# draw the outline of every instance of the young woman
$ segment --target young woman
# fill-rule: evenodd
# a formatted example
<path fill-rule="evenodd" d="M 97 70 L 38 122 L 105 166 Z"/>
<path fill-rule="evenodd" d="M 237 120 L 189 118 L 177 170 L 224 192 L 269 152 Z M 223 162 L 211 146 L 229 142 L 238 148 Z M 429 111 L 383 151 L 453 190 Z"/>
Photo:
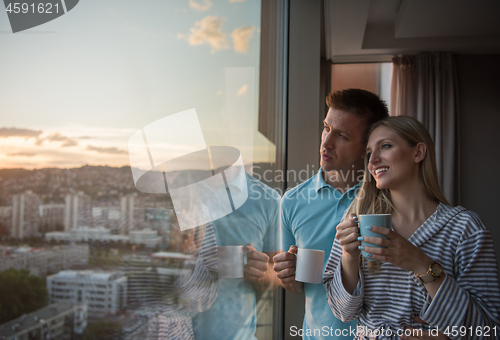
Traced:
<path fill-rule="evenodd" d="M 347 218 L 337 226 L 336 238 L 324 275 L 324 281 L 329 303 L 336 317 L 346 322 L 358 318 L 358 330 L 357 339 L 404 339 L 405 329 L 422 329 L 425 334 L 443 332 L 453 339 L 500 339 L 500 290 L 497 263 L 492 238 L 476 214 L 461 207 L 452 207 L 447 204 L 438 184 L 434 147 L 431 137 L 423 125 L 411 117 L 399 116 L 389 118 L 374 125 L 370 130 L 366 153 L 366 171 L 362 187 L 346 214 Z M 356 217 L 362 214 L 391 214 L 393 230 L 375 226 L 368 226 L 372 231 L 385 235 L 389 239 L 365 237 L 363 241 L 385 247 L 381 248 L 361 246 Z M 368 253 L 371 259 L 380 261 L 377 273 L 368 270 L 367 261 L 361 261 L 360 248 Z M 426 323 L 416 322 L 417 316 Z"/>

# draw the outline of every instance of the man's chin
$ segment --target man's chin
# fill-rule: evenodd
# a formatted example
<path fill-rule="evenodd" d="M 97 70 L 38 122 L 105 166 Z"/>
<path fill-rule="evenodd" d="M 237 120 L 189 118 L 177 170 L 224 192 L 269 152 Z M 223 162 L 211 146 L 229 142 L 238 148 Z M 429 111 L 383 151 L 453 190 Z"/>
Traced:
<path fill-rule="evenodd" d="M 335 168 L 333 164 L 330 163 L 332 162 L 326 162 L 322 160 L 321 162 L 320 160 L 320 165 L 323 171 L 331 171 L 335 170 Z"/>

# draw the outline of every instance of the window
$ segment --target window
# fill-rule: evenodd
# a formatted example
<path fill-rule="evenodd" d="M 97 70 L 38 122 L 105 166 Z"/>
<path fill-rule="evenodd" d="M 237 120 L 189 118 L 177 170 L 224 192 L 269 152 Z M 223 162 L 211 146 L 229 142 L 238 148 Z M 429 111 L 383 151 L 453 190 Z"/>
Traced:
<path fill-rule="evenodd" d="M 388 104 L 390 113 L 390 98 L 392 74 L 392 63 L 357 63 L 355 64 L 333 64 L 331 67 L 331 91 L 335 91 L 347 88 L 361 88 L 377 94 Z"/>
<path fill-rule="evenodd" d="M 89 309 L 102 308 L 115 298 L 126 311 L 142 315 L 160 300 L 168 311 L 179 306 L 182 315 L 193 314 L 193 331 L 204 338 L 215 338 L 222 329 L 231 337 L 247 338 L 256 333 L 260 339 L 276 338 L 281 324 L 274 319 L 282 313 L 280 291 L 265 288 L 262 292 L 242 277 L 217 280 L 213 272 L 218 246 L 242 246 L 248 243 L 272 257 L 279 249 L 277 210 L 284 183 L 265 173 L 283 169 L 285 145 L 284 137 L 286 69 L 286 1 L 158 0 L 127 2 L 112 0 L 93 4 L 79 3 L 60 18 L 30 29 L 33 34 L 0 35 L 0 43 L 8 53 L 0 55 L 2 76 L 0 83 L 0 111 L 6 113 L 1 127 L 12 133 L 0 136 L 0 160 L 2 167 L 11 169 L 0 174 L 0 206 L 13 206 L 14 197 L 25 200 L 15 211 L 24 216 L 25 225 L 15 224 L 7 232 L 14 238 L 26 237 L 45 244 L 45 250 L 54 252 L 53 270 L 57 276 L 63 270 L 66 282 L 53 282 L 54 287 L 71 287 L 73 296 L 64 297 L 61 289 L 51 288 L 50 299 L 90 300 Z M 201 179 L 219 185 L 216 196 L 192 195 Z M 184 210 L 196 224 L 196 228 L 181 231 Z M 136 157 L 146 163 L 134 164 L 134 142 L 144 145 L 146 152 Z M 0 27 L 7 32 L 10 19 L 1 11 Z M 217 243 L 202 242 L 205 237 L 217 233 Z M 89 310 L 89 320 L 99 318 L 98 312 Z M 120 287 L 112 298 L 108 295 L 116 283 Z M 178 188 L 186 188 L 181 196 L 174 197 Z M 247 225 L 247 232 L 241 233 L 234 229 Z M 146 187 L 150 179 L 154 190 Z M 218 204 L 225 208 L 215 213 Z"/>

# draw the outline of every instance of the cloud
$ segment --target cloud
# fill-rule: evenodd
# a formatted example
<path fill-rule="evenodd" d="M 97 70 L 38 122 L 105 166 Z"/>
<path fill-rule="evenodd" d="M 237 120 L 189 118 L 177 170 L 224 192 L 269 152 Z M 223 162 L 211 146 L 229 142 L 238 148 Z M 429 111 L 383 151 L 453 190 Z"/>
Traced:
<path fill-rule="evenodd" d="M 238 90 L 237 95 L 240 96 L 246 93 L 248 89 L 248 87 L 246 84 L 244 85 Z"/>
<path fill-rule="evenodd" d="M 203 0 L 203 4 L 201 4 L 193 0 L 189 0 L 189 6 L 193 9 L 197 11 L 205 11 L 209 10 L 212 6 L 212 2 L 208 0 Z"/>
<path fill-rule="evenodd" d="M 93 151 L 98 153 L 109 154 L 128 154 L 127 151 L 118 149 L 119 148 L 113 147 L 98 147 L 90 145 L 86 145 L 86 150 Z"/>
<path fill-rule="evenodd" d="M 66 136 L 65 136 L 58 132 L 56 132 L 51 134 L 46 137 L 40 138 L 37 139 L 36 145 L 42 145 L 45 141 L 54 142 L 61 142 L 61 147 L 69 147 L 78 145 L 78 143 L 74 140 Z"/>
<path fill-rule="evenodd" d="M 223 19 L 213 16 L 207 16 L 200 21 L 196 22 L 194 27 L 190 29 L 191 33 L 188 37 L 181 34 L 177 34 L 179 39 L 184 39 L 188 41 L 190 45 L 194 46 L 198 45 L 207 44 L 211 46 L 211 52 L 213 53 L 218 50 L 230 48 L 224 33 L 222 32 L 221 28 L 223 24 Z"/>
<path fill-rule="evenodd" d="M 15 156 L 24 157 L 33 157 L 37 155 L 37 153 L 31 152 L 15 152 L 13 153 L 8 153 L 5 155 L 12 157 L 17 157 Z"/>
<path fill-rule="evenodd" d="M 244 2 L 247 0 L 229 0 L 230 3 Z"/>
<path fill-rule="evenodd" d="M 26 140 L 33 138 L 35 139 L 35 145 L 40 146 L 46 141 L 53 142 L 60 142 L 62 147 L 67 147 L 79 145 L 76 141 L 58 132 L 52 133 L 45 137 L 40 137 L 44 132 L 40 130 L 36 130 L 13 128 L 0 128 L 0 138 L 20 137 Z"/>
<path fill-rule="evenodd" d="M 56 148 L 30 146 L 20 147 L 10 146 L 0 146 L 0 163 L 2 168 L 24 168 L 28 169 L 53 167 L 66 168 L 80 167 L 86 164 L 91 165 L 123 166 L 130 164 L 126 154 L 109 154 L 93 152 L 84 152 L 79 148 L 61 148 L 57 146 Z"/>
<path fill-rule="evenodd" d="M 3 127 L 5 128 L 0 128 L 0 138 L 4 138 L 17 137 L 25 138 L 25 140 L 32 138 L 38 138 L 43 132 L 40 130 L 21 129 L 15 128 L 7 128 Z"/>
<path fill-rule="evenodd" d="M 249 45 L 249 41 L 252 37 L 255 29 L 253 26 L 249 26 L 245 27 L 241 27 L 234 30 L 231 34 L 231 38 L 233 39 L 233 43 L 235 52 L 240 53 L 246 53 L 248 50 Z"/>

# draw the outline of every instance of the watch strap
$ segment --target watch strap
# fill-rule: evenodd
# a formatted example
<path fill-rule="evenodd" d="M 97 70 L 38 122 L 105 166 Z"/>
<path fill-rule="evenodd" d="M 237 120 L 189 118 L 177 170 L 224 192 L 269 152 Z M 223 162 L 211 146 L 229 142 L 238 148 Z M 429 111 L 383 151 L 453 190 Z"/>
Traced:
<path fill-rule="evenodd" d="M 436 275 L 433 271 L 433 266 L 437 265 L 436 264 L 440 267 L 441 267 L 439 263 L 437 261 L 433 261 L 431 264 L 430 262 L 427 272 L 423 274 L 420 274 L 414 273 L 415 277 L 423 284 L 428 283 L 434 281 L 442 276 L 442 268 L 440 272 L 440 273 Z"/>

